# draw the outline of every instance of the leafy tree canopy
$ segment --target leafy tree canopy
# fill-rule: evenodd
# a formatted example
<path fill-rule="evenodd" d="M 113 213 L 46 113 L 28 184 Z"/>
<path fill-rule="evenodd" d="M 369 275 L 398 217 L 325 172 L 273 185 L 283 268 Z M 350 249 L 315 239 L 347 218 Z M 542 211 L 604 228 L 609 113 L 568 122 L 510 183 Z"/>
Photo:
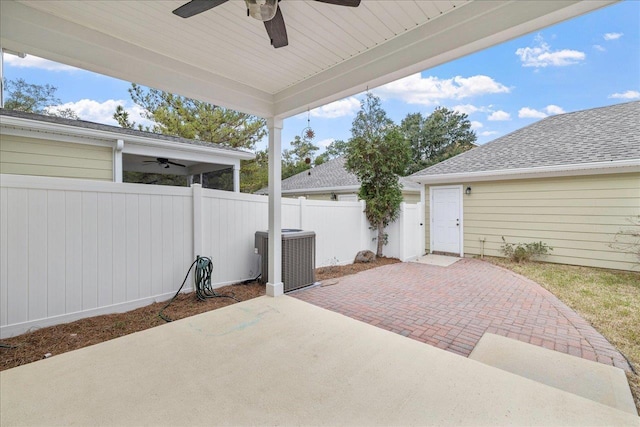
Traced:
<path fill-rule="evenodd" d="M 365 213 L 369 221 L 378 232 L 377 245 L 377 256 L 382 256 L 382 248 L 386 242 L 385 227 L 397 218 L 402 200 L 401 188 L 397 177 L 404 172 L 410 159 L 410 147 L 399 130 L 381 107 L 380 99 L 368 92 L 353 122 L 351 131 L 352 135 L 346 149 L 346 168 L 360 179 L 361 186 L 359 192 L 359 197 L 367 202 Z"/>
<path fill-rule="evenodd" d="M 437 107 L 432 114 L 425 118 L 419 113 L 408 114 L 402 121 L 400 127 L 401 131 L 411 148 L 411 160 L 407 172 L 413 173 L 439 162 L 473 148 L 474 144 L 477 139 L 467 115 L 442 107 Z"/>
<path fill-rule="evenodd" d="M 315 154 L 319 148 L 311 142 L 311 140 L 306 138 L 302 138 L 299 136 L 295 136 L 294 140 L 290 143 L 291 149 L 284 150 L 282 154 L 282 179 L 285 179 L 289 177 L 311 168 L 311 163 L 313 160 Z"/>
<path fill-rule="evenodd" d="M 146 118 L 154 122 L 152 131 L 158 133 L 215 143 L 236 148 L 254 149 L 256 142 L 262 139 L 266 134 L 265 120 L 254 116 L 155 89 L 145 88 L 133 83 L 129 91 L 133 101 L 144 109 Z M 120 105 L 113 116 L 121 126 L 129 128 L 141 127 L 130 121 L 128 115 Z"/>
<path fill-rule="evenodd" d="M 240 182 L 241 192 L 252 193 L 268 185 L 268 149 L 256 151 L 256 158 L 252 160 L 242 161 L 240 170 L 241 178 Z"/>
<path fill-rule="evenodd" d="M 4 108 L 11 110 L 15 110 L 38 114 L 54 116 L 72 119 L 78 119 L 77 115 L 71 108 L 61 109 L 50 108 L 62 102 L 55 95 L 58 88 L 49 84 L 41 85 L 27 83 L 22 77 L 15 80 L 6 80 L 5 83 L 7 98 L 5 102 Z"/>
<path fill-rule="evenodd" d="M 329 160 L 344 156 L 346 153 L 348 142 L 341 140 L 335 140 L 329 144 L 326 148 L 326 150 L 323 154 L 326 159 Z"/>

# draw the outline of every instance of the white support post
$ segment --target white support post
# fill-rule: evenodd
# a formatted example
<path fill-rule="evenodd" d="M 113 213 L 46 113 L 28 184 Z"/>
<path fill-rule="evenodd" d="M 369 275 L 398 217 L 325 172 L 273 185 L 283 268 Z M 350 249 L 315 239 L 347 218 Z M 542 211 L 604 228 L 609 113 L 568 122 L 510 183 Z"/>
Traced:
<path fill-rule="evenodd" d="M 4 108 L 4 51 L 0 45 L 0 108 Z"/>
<path fill-rule="evenodd" d="M 268 223 L 269 227 L 268 246 L 268 277 L 269 281 L 266 285 L 266 294 L 273 297 L 283 295 L 284 291 L 284 285 L 282 281 L 282 252 L 281 217 L 282 204 L 281 195 L 281 133 L 283 125 L 282 119 L 274 118 L 268 118 L 267 123 L 269 137 L 268 184 L 269 192 Z"/>
<path fill-rule="evenodd" d="M 300 196 L 299 198 L 298 196 L 299 204 L 299 220 L 298 227 L 299 229 L 303 229 L 305 228 L 303 224 L 304 223 L 306 204 L 306 199 L 304 196 Z"/>
<path fill-rule="evenodd" d="M 426 231 L 430 225 L 426 223 L 426 186 L 422 185 L 420 192 L 420 198 L 419 215 L 421 227 L 422 236 L 420 238 L 420 255 L 426 255 L 426 248 L 427 244 L 426 239 Z"/>
<path fill-rule="evenodd" d="M 195 260 L 197 256 L 202 255 L 202 215 L 202 184 L 191 184 L 192 191 L 193 211 L 193 259 Z"/>
<path fill-rule="evenodd" d="M 123 183 L 123 165 L 122 154 L 124 146 L 124 140 L 118 139 L 114 148 L 113 169 L 113 176 L 114 182 L 119 183 Z"/>
<path fill-rule="evenodd" d="M 240 191 L 240 164 L 238 163 L 233 166 L 233 176 L 234 192 L 239 193 Z"/>
<path fill-rule="evenodd" d="M 406 251 L 405 244 L 406 246 L 405 231 L 405 227 L 406 221 L 405 214 L 406 216 L 405 206 L 405 202 L 401 202 L 400 207 L 400 214 L 398 218 L 398 222 L 397 227 L 399 234 L 399 258 L 403 263 L 406 259 Z"/>

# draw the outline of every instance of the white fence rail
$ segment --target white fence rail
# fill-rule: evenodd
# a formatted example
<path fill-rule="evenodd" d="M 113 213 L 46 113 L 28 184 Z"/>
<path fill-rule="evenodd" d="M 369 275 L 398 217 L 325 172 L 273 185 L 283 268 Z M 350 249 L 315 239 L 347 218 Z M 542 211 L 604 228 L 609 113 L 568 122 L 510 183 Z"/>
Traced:
<path fill-rule="evenodd" d="M 203 189 L 199 186 L 187 188 L 22 176 L 0 175 L 0 337 L 12 336 L 32 328 L 66 322 L 99 314 L 124 311 L 168 298 L 174 293 L 196 255 L 210 256 L 214 262 L 213 277 L 216 286 L 242 281 L 254 275 L 253 252 L 255 231 L 268 229 L 268 197 Z M 316 235 L 316 266 L 351 263 L 358 250 L 376 248 L 364 213 L 364 202 L 329 202 L 298 199 L 282 199 L 282 227 L 315 231 Z M 419 205 L 403 205 L 400 219 L 388 228 L 389 245 L 385 247 L 385 255 L 407 260 L 422 255 L 420 239 L 424 240 L 419 222 L 422 209 Z"/>

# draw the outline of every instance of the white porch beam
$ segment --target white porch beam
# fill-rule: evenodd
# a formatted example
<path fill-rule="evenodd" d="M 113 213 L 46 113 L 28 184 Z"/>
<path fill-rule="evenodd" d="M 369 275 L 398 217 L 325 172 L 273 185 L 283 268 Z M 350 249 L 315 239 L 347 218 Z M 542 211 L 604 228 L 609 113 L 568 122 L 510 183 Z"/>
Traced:
<path fill-rule="evenodd" d="M 279 118 L 268 118 L 267 123 L 269 136 L 268 181 L 269 194 L 268 198 L 269 202 L 268 213 L 268 282 L 266 285 L 266 294 L 273 297 L 283 295 L 284 291 L 284 286 L 282 280 L 282 255 L 281 220 L 281 133 L 283 125 L 283 120 Z"/>

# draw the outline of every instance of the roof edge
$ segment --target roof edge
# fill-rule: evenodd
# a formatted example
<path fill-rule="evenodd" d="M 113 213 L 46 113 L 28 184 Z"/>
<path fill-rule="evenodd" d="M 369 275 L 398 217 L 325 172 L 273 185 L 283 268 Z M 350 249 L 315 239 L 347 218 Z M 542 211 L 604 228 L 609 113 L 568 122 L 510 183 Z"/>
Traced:
<path fill-rule="evenodd" d="M 434 184 L 464 181 L 464 182 L 493 181 L 512 179 L 539 178 L 583 175 L 632 172 L 640 172 L 640 159 L 632 159 L 615 161 L 546 166 L 528 168 L 512 169 L 459 173 L 410 176 L 405 178 L 419 184 Z"/>
<path fill-rule="evenodd" d="M 222 148 L 171 141 L 154 138 L 152 135 L 148 136 L 141 136 L 133 135 L 111 131 L 88 128 L 59 123 L 52 123 L 29 118 L 17 117 L 3 114 L 1 123 L 2 127 L 20 127 L 31 130 L 53 133 L 62 133 L 73 136 L 80 137 L 85 137 L 95 139 L 104 139 L 112 141 L 119 140 L 124 140 L 128 143 L 144 145 L 153 145 L 161 147 L 178 147 L 187 151 L 205 153 L 213 153 L 227 157 L 237 158 L 243 160 L 255 159 L 255 154 L 247 151 L 237 149 L 233 150 Z"/>

